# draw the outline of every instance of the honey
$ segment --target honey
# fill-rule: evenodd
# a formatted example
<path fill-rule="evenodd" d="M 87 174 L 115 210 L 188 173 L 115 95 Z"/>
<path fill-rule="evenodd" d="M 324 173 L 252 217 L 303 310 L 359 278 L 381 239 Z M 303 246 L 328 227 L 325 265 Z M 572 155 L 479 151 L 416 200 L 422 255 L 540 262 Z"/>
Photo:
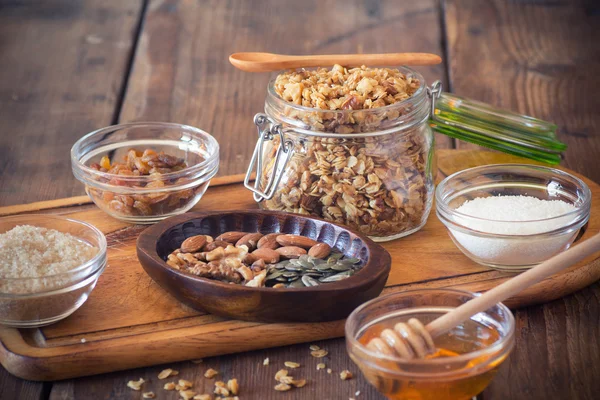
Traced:
<path fill-rule="evenodd" d="M 500 328 L 496 322 L 479 314 L 473 318 L 434 340 L 437 351 L 423 360 L 397 360 L 376 356 L 358 358 L 351 355 L 369 382 L 390 399 L 415 400 L 451 400 L 470 399 L 484 390 L 494 376 L 499 366 L 508 354 L 501 346 L 495 346 L 502 338 Z M 372 338 L 379 337 L 384 329 L 393 327 L 397 322 L 406 322 L 410 317 L 415 317 L 425 324 L 442 315 L 441 308 L 431 308 L 427 310 L 420 309 L 418 313 L 395 312 L 385 315 L 373 321 L 367 326 L 363 328 L 357 337 L 359 343 L 366 346 Z M 487 348 L 493 351 L 479 352 Z"/>

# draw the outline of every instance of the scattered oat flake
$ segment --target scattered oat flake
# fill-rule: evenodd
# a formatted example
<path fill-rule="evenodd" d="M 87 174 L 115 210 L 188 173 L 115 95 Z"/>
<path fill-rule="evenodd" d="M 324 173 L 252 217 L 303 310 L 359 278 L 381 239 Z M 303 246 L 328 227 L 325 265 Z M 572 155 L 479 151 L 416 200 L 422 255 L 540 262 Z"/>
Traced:
<path fill-rule="evenodd" d="M 170 369 L 165 369 L 161 371 L 158 375 L 158 379 L 165 379 L 172 375 L 173 370 L 169 368 Z"/>
<path fill-rule="evenodd" d="M 80 341 L 82 342 L 80 343 L 86 343 L 86 339 L 84 338 L 83 337 Z"/>
<path fill-rule="evenodd" d="M 180 386 L 184 390 L 192 387 L 193 385 L 193 383 L 187 380 L 181 379 L 178 382 L 178 386 Z"/>
<path fill-rule="evenodd" d="M 355 392 L 355 396 L 357 396 L 357 398 L 360 394 L 361 393 L 360 390 Z"/>
<path fill-rule="evenodd" d="M 319 370 L 324 369 L 326 368 L 326 364 L 322 363 L 318 363 L 320 364 L 317 364 L 316 369 Z"/>
<path fill-rule="evenodd" d="M 275 379 L 276 381 L 280 381 L 280 379 L 286 376 L 288 376 L 288 370 L 282 369 L 275 374 Z"/>
<path fill-rule="evenodd" d="M 347 370 L 343 370 L 340 374 L 340 378 L 343 380 L 347 380 L 352 379 L 353 376 L 351 372 Z"/>
<path fill-rule="evenodd" d="M 311 351 L 315 351 L 320 350 L 320 347 L 316 345 L 310 345 L 309 347 Z"/>
<path fill-rule="evenodd" d="M 318 349 L 320 350 L 311 351 L 311 356 L 315 357 L 316 358 L 320 358 L 324 357 L 328 355 L 328 351 L 323 349 Z"/>
<path fill-rule="evenodd" d="M 283 364 L 287 367 L 292 368 L 294 369 L 300 367 L 300 364 L 295 362 L 287 361 Z"/>
<path fill-rule="evenodd" d="M 193 391 L 189 390 L 180 390 L 179 393 L 180 397 L 184 399 L 185 400 L 191 400 L 197 394 Z"/>
<path fill-rule="evenodd" d="M 166 383 L 163 387 L 163 389 L 168 390 L 170 391 L 175 389 L 176 388 L 176 384 L 173 382 L 168 382 L 170 383 Z"/>
<path fill-rule="evenodd" d="M 328 374 L 331 374 L 332 373 L 332 369 L 330 368 L 328 368 L 327 371 Z"/>
<path fill-rule="evenodd" d="M 263 365 L 266 366 L 270 365 L 269 364 L 269 358 L 265 358 L 263 361 Z"/>
<path fill-rule="evenodd" d="M 239 385 L 237 379 L 233 378 L 233 379 L 228 380 L 227 385 L 228 390 L 234 395 L 237 395 L 239 392 Z"/>
<path fill-rule="evenodd" d="M 212 398 L 210 394 L 198 394 L 193 397 L 193 400 L 212 400 Z"/>
<path fill-rule="evenodd" d="M 142 397 L 145 399 L 151 399 L 155 398 L 155 393 L 153 392 L 146 392 L 142 394 Z"/>
<path fill-rule="evenodd" d="M 219 372 L 211 368 L 207 370 L 204 375 L 205 377 L 210 379 L 219 374 Z"/>
<path fill-rule="evenodd" d="M 273 388 L 277 391 L 287 391 L 291 389 L 291 386 L 287 384 L 283 383 L 280 383 Z"/>
<path fill-rule="evenodd" d="M 293 380 L 291 383 L 291 385 L 297 388 L 300 388 L 305 386 L 307 382 L 305 379 L 301 379 L 299 380 Z"/>
<path fill-rule="evenodd" d="M 216 383 L 215 381 L 215 386 L 214 393 L 218 395 L 228 397 L 229 395 L 229 391 L 226 385 L 223 381 L 217 381 Z"/>
<path fill-rule="evenodd" d="M 279 379 L 279 381 L 280 383 L 291 384 L 294 380 L 295 379 L 291 376 L 284 376 Z"/>
<path fill-rule="evenodd" d="M 141 378 L 137 381 L 128 381 L 127 386 L 132 389 L 137 391 L 141 390 L 141 388 L 142 384 L 146 381 L 142 378 Z"/>

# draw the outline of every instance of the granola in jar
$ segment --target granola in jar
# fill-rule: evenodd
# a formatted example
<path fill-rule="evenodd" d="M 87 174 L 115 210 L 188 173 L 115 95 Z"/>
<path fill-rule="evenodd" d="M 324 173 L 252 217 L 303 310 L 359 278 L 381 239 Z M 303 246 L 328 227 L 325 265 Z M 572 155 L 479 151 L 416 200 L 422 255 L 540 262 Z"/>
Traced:
<path fill-rule="evenodd" d="M 274 174 L 283 174 L 271 197 L 262 199 L 260 206 L 266 209 L 313 215 L 339 223 L 366 234 L 376 240 L 388 240 L 410 234 L 424 225 L 431 207 L 433 187 L 433 134 L 427 122 L 430 105 L 422 76 L 408 69 L 369 68 L 365 67 L 349 69 L 337 65 L 330 69 L 293 71 L 280 74 L 270 84 L 265 109 L 267 116 L 273 124 L 281 124 L 284 136 L 274 135 L 261 149 L 264 159 L 259 180 L 260 188 L 267 188 Z M 283 167 L 277 154 L 282 136 L 291 141 L 293 150 L 288 163 Z"/>

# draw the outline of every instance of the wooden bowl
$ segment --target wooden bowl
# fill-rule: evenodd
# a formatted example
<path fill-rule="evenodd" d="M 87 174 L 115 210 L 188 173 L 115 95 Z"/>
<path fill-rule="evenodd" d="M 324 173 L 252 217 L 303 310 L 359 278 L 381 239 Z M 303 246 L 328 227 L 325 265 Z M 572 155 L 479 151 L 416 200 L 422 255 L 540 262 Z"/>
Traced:
<path fill-rule="evenodd" d="M 344 319 L 359 305 L 379 295 L 383 289 L 391 268 L 391 257 L 386 250 L 366 237 L 357 234 L 342 226 L 316 218 L 278 212 L 257 210 L 218 212 L 189 213 L 169 218 L 145 230 L 137 239 L 137 256 L 142 266 L 151 278 L 180 301 L 193 308 L 236 319 L 271 322 L 310 322 Z M 200 234 L 207 234 L 215 237 L 227 231 L 240 231 L 268 233 L 277 232 L 299 234 L 326 243 L 350 257 L 361 258 L 364 266 L 354 275 L 341 281 L 303 288 L 254 288 L 203 278 L 171 268 L 165 262 L 167 256 L 188 237 Z"/>

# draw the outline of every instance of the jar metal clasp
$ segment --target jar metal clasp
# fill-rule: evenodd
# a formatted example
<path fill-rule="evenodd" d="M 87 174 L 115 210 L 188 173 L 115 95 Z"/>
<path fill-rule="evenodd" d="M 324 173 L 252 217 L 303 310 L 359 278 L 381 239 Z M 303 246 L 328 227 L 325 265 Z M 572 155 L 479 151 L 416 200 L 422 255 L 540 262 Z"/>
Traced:
<path fill-rule="evenodd" d="M 431 100 L 430 118 L 434 118 L 435 114 L 435 104 L 437 99 L 441 96 L 443 88 L 442 85 L 441 81 L 437 80 L 438 81 L 434 81 L 430 87 L 427 87 L 427 93 Z"/>
<path fill-rule="evenodd" d="M 271 199 L 274 195 L 277 188 L 281 180 L 285 169 L 294 151 L 294 144 L 292 140 L 285 138 L 285 129 L 279 124 L 264 114 L 260 113 L 255 115 L 254 122 L 258 130 L 258 138 L 244 181 L 244 186 L 253 192 L 254 200 L 258 202 Z M 269 141 L 274 140 L 277 135 L 280 139 L 275 155 L 273 171 L 265 187 L 261 190 L 260 186 L 264 165 L 264 145 Z M 256 176 L 253 186 L 250 181 L 256 167 Z"/>

